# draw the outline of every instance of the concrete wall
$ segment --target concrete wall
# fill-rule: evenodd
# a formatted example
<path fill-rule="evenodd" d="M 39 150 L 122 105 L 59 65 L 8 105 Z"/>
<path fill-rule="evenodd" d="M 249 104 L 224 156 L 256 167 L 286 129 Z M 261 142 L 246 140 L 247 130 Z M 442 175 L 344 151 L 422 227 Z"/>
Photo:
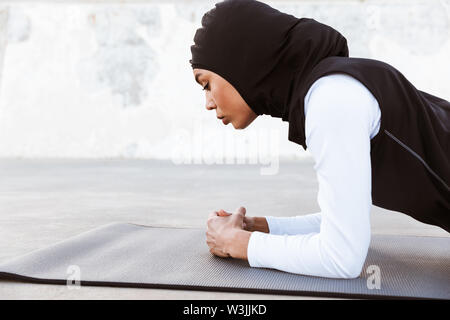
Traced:
<path fill-rule="evenodd" d="M 218 162 L 222 159 L 259 159 L 276 154 L 281 157 L 295 158 L 309 156 L 301 147 L 287 141 L 287 124 L 266 116 L 257 119 L 247 130 L 235 131 L 230 124 L 226 127 L 204 108 L 204 94 L 194 81 L 189 63 L 192 40 L 204 12 L 212 8 L 216 1 L 181 1 L 0 1 L 0 157 L 54 157 L 103 158 L 113 157 L 174 159 L 182 163 L 188 157 L 198 162 Z M 310 17 L 332 26 L 344 34 L 348 40 L 351 56 L 379 59 L 396 66 L 417 88 L 450 100 L 450 0 L 403 0 L 399 1 L 264 1 L 273 6 L 298 17 Z"/>

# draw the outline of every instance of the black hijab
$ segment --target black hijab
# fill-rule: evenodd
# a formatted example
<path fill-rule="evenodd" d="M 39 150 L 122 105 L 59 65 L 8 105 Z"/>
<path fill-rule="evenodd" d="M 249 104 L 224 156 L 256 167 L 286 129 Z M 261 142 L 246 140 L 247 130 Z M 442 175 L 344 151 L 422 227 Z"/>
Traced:
<path fill-rule="evenodd" d="M 214 8 L 204 14 L 201 21 L 202 27 L 197 30 L 194 37 L 195 44 L 191 46 L 192 58 L 190 62 L 193 68 L 202 68 L 216 73 L 229 82 L 240 94 L 252 110 L 258 115 L 265 114 L 280 118 L 284 121 L 289 121 L 289 110 L 298 106 L 298 102 L 302 82 L 313 67 L 326 57 L 335 56 L 348 57 L 347 41 L 339 32 L 328 26 L 308 18 L 299 18 L 279 11 L 261 2 L 254 0 L 225 0 L 216 4 Z"/>

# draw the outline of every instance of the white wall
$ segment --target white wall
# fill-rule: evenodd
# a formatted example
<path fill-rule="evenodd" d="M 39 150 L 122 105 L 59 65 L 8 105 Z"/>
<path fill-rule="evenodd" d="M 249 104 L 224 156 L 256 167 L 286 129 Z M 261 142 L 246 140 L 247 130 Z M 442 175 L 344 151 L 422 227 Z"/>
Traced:
<path fill-rule="evenodd" d="M 258 156 L 277 153 L 283 158 L 309 156 L 301 147 L 287 140 L 287 123 L 266 116 L 258 118 L 247 130 L 237 131 L 217 120 L 214 111 L 207 112 L 204 106 L 204 93 L 194 80 L 189 62 L 191 56 L 190 49 L 195 31 L 200 25 L 201 16 L 218 1 L 119 1 L 61 1 L 15 2 L 0 1 L 0 157 L 61 157 L 94 158 L 112 157 L 168 159 L 188 155 L 201 162 L 222 157 L 247 159 Z M 450 1 L 416 0 L 396 1 L 263 1 L 281 10 L 302 17 L 310 17 L 332 26 L 344 34 L 349 41 L 350 56 L 379 59 L 394 65 L 419 89 L 450 100 Z"/>

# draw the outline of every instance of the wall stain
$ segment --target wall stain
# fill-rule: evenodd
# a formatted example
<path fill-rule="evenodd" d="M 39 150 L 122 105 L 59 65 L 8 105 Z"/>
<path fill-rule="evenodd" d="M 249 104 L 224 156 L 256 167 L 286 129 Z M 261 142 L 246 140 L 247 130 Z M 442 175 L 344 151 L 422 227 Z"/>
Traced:
<path fill-rule="evenodd" d="M 144 8 L 123 8 L 118 9 L 114 8 L 97 9 L 95 12 L 88 14 L 88 24 L 93 29 L 98 46 L 96 53 L 86 61 L 80 62 L 85 65 L 82 72 L 95 72 L 96 87 L 107 87 L 112 93 L 121 97 L 122 107 L 133 107 L 140 106 L 146 97 L 150 94 L 149 89 L 152 81 L 159 70 L 156 53 L 143 37 L 136 30 L 143 26 L 147 37 L 151 38 L 159 35 L 161 31 L 161 26 L 159 8 L 155 6 Z"/>
<path fill-rule="evenodd" d="M 20 7 L 10 7 L 9 10 L 7 28 L 7 40 L 9 44 L 23 42 L 28 40 L 31 34 L 31 23 L 29 18 Z"/>

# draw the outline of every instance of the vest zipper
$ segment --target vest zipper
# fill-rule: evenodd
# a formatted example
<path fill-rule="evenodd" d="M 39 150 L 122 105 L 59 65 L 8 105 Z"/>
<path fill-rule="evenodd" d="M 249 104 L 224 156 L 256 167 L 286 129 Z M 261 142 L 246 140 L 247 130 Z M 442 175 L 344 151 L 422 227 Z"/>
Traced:
<path fill-rule="evenodd" d="M 437 175 L 428 165 L 419 155 L 406 145 L 397 138 L 391 133 L 385 129 L 384 128 L 384 132 L 395 141 L 408 151 L 413 155 L 419 160 L 422 162 L 422 163 L 431 174 L 437 179 L 446 187 L 449 192 L 450 190 L 450 188 L 449 187 L 442 178 Z"/>

